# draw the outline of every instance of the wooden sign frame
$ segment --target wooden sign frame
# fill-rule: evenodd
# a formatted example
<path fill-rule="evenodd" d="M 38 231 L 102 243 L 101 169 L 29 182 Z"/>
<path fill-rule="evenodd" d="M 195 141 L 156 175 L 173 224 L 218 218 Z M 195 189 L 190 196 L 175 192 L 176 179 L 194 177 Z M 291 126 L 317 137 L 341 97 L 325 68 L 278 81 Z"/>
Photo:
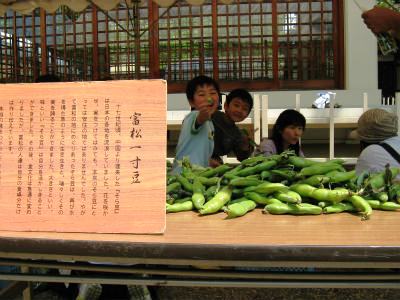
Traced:
<path fill-rule="evenodd" d="M 158 234 L 165 231 L 166 141 L 167 125 L 166 118 L 167 84 L 162 80 L 123 81 L 19 84 L 0 85 L 0 230 L 117 233 Z"/>

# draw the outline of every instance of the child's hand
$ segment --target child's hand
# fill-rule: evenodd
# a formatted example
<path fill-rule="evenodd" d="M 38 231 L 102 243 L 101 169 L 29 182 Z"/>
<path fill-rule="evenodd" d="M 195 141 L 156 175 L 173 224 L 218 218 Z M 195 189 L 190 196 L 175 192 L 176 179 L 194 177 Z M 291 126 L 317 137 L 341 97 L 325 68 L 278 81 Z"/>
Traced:
<path fill-rule="evenodd" d="M 204 102 L 198 105 L 197 109 L 199 112 L 198 116 L 197 117 L 197 123 L 201 125 L 202 124 L 209 119 L 210 119 L 211 115 L 211 112 L 209 103 L 206 101 L 204 101 Z"/>
<path fill-rule="evenodd" d="M 239 147 L 244 151 L 253 151 L 255 147 L 256 149 L 258 146 L 249 136 L 249 134 L 246 129 L 243 129 L 241 130 L 242 134 L 241 140 L 238 141 L 240 146 Z"/>
<path fill-rule="evenodd" d="M 242 137 L 240 143 L 240 148 L 245 151 L 251 150 L 250 149 L 250 139 L 247 135 L 243 134 L 242 133 Z"/>
<path fill-rule="evenodd" d="M 212 158 L 209 160 L 209 165 L 210 167 L 215 168 L 221 165 L 221 162 L 219 160 Z"/>

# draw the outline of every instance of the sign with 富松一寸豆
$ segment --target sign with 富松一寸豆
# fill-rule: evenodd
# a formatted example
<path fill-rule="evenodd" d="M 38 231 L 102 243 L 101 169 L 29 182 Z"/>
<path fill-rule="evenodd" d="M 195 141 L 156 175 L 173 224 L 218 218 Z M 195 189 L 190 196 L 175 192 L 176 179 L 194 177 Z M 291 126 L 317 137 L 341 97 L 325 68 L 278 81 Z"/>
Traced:
<path fill-rule="evenodd" d="M 0 230 L 25 231 L 87 232 L 110 233 L 162 233 L 165 228 L 165 210 L 166 106 L 167 91 L 166 82 L 161 80 L 122 81 L 21 84 L 0 85 L 0 196 Z"/>

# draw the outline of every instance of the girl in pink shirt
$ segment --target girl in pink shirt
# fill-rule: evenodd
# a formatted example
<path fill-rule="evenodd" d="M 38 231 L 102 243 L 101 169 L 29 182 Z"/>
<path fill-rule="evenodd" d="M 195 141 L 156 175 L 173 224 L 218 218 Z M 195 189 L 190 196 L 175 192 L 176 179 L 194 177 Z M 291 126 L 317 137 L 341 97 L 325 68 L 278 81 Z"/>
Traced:
<path fill-rule="evenodd" d="M 272 133 L 272 137 L 269 139 L 263 139 L 258 150 L 256 150 L 256 154 L 262 154 L 268 156 L 275 154 L 279 154 L 286 150 L 294 150 L 297 156 L 304 156 L 299 141 L 304 131 L 306 126 L 306 122 L 305 118 L 302 114 L 297 111 L 292 109 L 289 109 L 282 112 L 279 116 L 273 128 Z"/>

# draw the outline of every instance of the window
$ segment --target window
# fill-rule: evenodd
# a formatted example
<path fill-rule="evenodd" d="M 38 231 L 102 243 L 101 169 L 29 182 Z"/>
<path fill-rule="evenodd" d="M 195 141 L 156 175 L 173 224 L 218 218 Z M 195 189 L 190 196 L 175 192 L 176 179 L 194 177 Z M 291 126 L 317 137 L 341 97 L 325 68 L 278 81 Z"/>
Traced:
<path fill-rule="evenodd" d="M 229 90 L 239 85 L 253 89 L 343 88 L 343 34 L 342 1 L 281 0 L 277 1 L 236 1 L 228 5 L 215 1 L 206 1 L 202 6 L 195 9 L 182 0 L 172 7 L 160 21 L 160 43 L 162 47 L 160 65 L 170 86 L 170 90 L 183 91 L 185 82 L 199 73 L 212 76 L 220 82 L 223 88 Z M 163 14 L 165 9 L 160 8 L 158 13 Z"/>
<path fill-rule="evenodd" d="M 106 13 L 92 6 L 80 13 L 76 13 L 63 6 L 52 15 L 38 9 L 30 16 L 21 16 L 11 12 L 0 19 L 0 60 L 1 80 L 9 82 L 30 82 L 43 72 L 55 73 L 64 80 L 95 80 L 109 77 L 118 79 L 167 78 L 170 92 L 183 92 L 187 81 L 200 74 L 211 76 L 219 81 L 223 89 L 228 90 L 240 85 L 253 90 L 262 89 L 343 88 L 343 39 L 342 0 L 305 0 L 235 1 L 227 6 L 215 0 L 209 0 L 200 6 L 190 6 L 185 0 L 179 0 L 169 8 L 159 7 L 151 1 L 139 1 L 128 7 L 122 3 L 116 8 Z"/>
<path fill-rule="evenodd" d="M 10 13 L 0 19 L 0 80 L 3 82 L 31 82 L 35 76 L 33 75 L 38 71 L 36 68 L 40 55 L 39 50 L 35 42 L 38 32 L 40 32 L 38 17 L 34 14 L 31 16 L 25 16 L 17 15 L 13 13 Z"/>
<path fill-rule="evenodd" d="M 67 81 L 88 80 L 93 79 L 93 49 L 94 49 L 92 28 L 92 10 L 89 8 L 82 13 L 75 13 L 64 7 L 63 7 L 54 14 L 46 16 L 46 47 L 45 52 L 47 56 L 47 72 L 56 74 L 63 80 Z"/>

